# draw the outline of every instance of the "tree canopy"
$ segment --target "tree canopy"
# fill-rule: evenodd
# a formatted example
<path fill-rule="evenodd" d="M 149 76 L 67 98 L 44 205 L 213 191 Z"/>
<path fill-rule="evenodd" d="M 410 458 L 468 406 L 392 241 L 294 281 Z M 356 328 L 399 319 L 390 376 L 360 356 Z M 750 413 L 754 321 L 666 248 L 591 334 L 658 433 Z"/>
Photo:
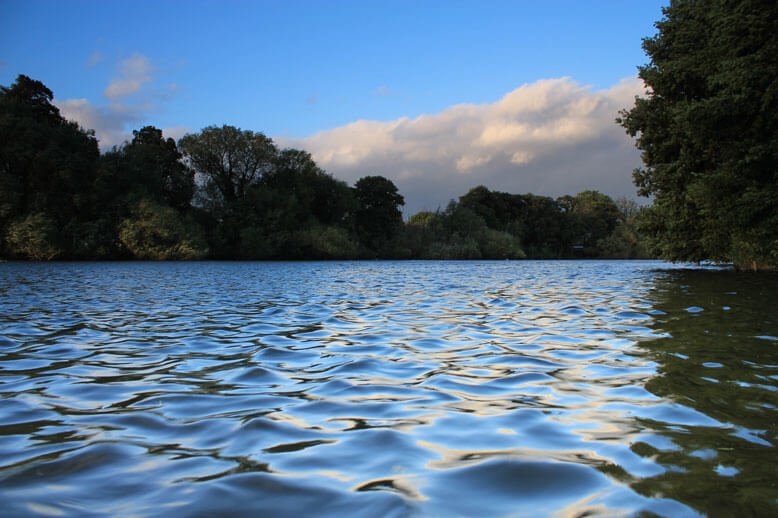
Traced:
<path fill-rule="evenodd" d="M 261 177 L 263 173 L 269 169 L 278 152 L 271 139 L 261 133 L 248 130 L 241 130 L 232 126 L 225 125 L 221 127 L 211 126 L 205 128 L 198 133 L 184 136 L 179 142 L 179 146 L 186 155 L 192 167 L 217 189 L 224 201 L 231 202 L 244 198 L 249 187 Z"/>
<path fill-rule="evenodd" d="M 404 239 L 411 256 L 425 258 L 462 259 L 575 258 L 618 258 L 631 259 L 648 257 L 634 229 L 635 214 L 640 209 L 626 200 L 613 201 L 610 197 L 596 191 L 585 191 L 574 196 L 563 196 L 557 199 L 531 194 L 512 194 L 490 190 L 484 186 L 477 186 L 459 198 L 458 202 L 452 200 L 444 211 L 424 211 L 411 216 L 406 226 Z"/>
<path fill-rule="evenodd" d="M 65 120 L 52 103 L 53 94 L 43 83 L 20 74 L 11 87 L 0 87 L 0 251 L 4 245 L 24 250 L 23 255 L 36 259 L 49 259 L 64 255 L 78 255 L 81 248 L 80 237 L 83 224 L 92 217 L 89 194 L 94 177 L 99 154 L 96 140 L 92 132 L 82 130 L 76 123 Z"/>
<path fill-rule="evenodd" d="M 778 3 L 772 0 L 673 0 L 656 26 L 659 33 L 643 40 L 643 47 L 650 59 L 649 63 L 638 68 L 648 90 L 647 96 L 637 98 L 634 107 L 623 111 L 617 120 L 635 140 L 642 153 L 644 167 L 635 171 L 634 179 L 641 195 L 653 197 L 653 205 L 642 219 L 641 227 L 652 250 L 663 258 L 675 261 L 715 260 L 748 267 L 778 266 Z"/>
<path fill-rule="evenodd" d="M 358 180 L 354 187 L 354 192 L 357 203 L 354 216 L 355 220 L 355 226 L 358 236 L 374 250 L 382 250 L 386 245 L 402 228 L 402 214 L 400 208 L 405 202 L 393 182 L 381 176 L 367 176 Z"/>

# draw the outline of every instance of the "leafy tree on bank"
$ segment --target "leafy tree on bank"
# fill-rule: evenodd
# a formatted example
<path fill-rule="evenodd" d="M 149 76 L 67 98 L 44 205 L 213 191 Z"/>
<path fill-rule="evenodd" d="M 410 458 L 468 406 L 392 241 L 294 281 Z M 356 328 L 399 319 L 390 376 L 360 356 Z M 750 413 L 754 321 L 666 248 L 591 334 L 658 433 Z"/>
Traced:
<path fill-rule="evenodd" d="M 517 236 L 488 226 L 484 218 L 469 206 L 452 200 L 443 212 L 420 212 L 410 218 L 405 230 L 406 244 L 412 257 L 427 259 L 520 259 L 526 257 Z"/>
<path fill-rule="evenodd" d="M 6 235 L 7 248 L 13 256 L 32 259 L 38 261 L 52 260 L 64 252 L 59 243 L 57 227 L 53 219 L 42 212 L 35 212 L 13 221 L 8 227 Z"/>
<path fill-rule="evenodd" d="M 278 154 L 272 167 L 250 191 L 245 210 L 251 217 L 241 231 L 242 253 L 245 257 L 303 259 L 326 259 L 355 257 L 358 247 L 349 231 L 349 217 L 356 206 L 352 191 L 345 182 L 337 180 L 318 167 L 308 152 L 294 149 L 285 149 Z"/>
<path fill-rule="evenodd" d="M 530 257 L 539 257 L 554 258 L 563 257 L 567 247 L 562 237 L 562 222 L 563 216 L 559 204 L 551 198 L 527 194 L 523 195 L 492 191 L 483 186 L 477 186 L 459 199 L 459 204 L 481 217 L 488 228 L 510 234 L 518 239 L 524 252 Z"/>
<path fill-rule="evenodd" d="M 522 248 L 529 258 L 559 258 L 569 256 L 570 244 L 565 232 L 567 227 L 563 210 L 559 201 L 549 197 L 530 194 L 511 194 L 502 192 L 490 191 L 482 186 L 472 189 L 458 200 L 461 205 L 471 210 L 481 217 L 489 228 L 510 234 L 519 239 Z"/>
<path fill-rule="evenodd" d="M 280 152 L 271 171 L 264 175 L 259 185 L 279 195 L 285 193 L 293 199 L 288 200 L 287 210 L 293 213 L 291 224 L 295 229 L 312 219 L 324 225 L 331 225 L 345 227 L 348 214 L 354 209 L 353 193 L 346 183 L 335 179 L 318 167 L 309 153 L 295 149 L 286 149 Z"/>
<path fill-rule="evenodd" d="M 596 245 L 599 257 L 610 259 L 648 259 L 652 257 L 647 250 L 645 241 L 639 233 L 637 222 L 641 215 L 647 208 L 641 207 L 633 200 L 625 198 L 620 198 L 615 201 L 619 214 L 618 220 L 612 232 L 607 236 L 599 240 Z"/>
<path fill-rule="evenodd" d="M 778 3 L 772 0 L 673 0 L 657 25 L 658 35 L 643 40 L 643 47 L 650 59 L 650 63 L 639 68 L 639 75 L 648 88 L 648 96 L 636 99 L 635 107 L 623 111 L 617 120 L 636 141 L 645 167 L 634 172 L 634 179 L 641 195 L 654 197 L 654 204 L 641 219 L 641 230 L 647 235 L 650 249 L 665 259 L 676 261 L 716 260 L 754 269 L 778 266 Z"/>
<path fill-rule="evenodd" d="M 366 176 L 359 179 L 354 186 L 354 197 L 356 201 L 356 207 L 353 215 L 355 231 L 359 241 L 371 251 L 380 255 L 386 256 L 390 252 L 387 248 L 392 239 L 397 236 L 403 227 L 402 213 L 400 207 L 404 205 L 404 198 L 399 193 L 393 182 L 383 176 Z"/>
<path fill-rule="evenodd" d="M 125 156 L 126 166 L 124 173 L 126 178 L 133 183 L 134 188 L 141 188 L 145 190 L 141 197 L 169 206 L 180 213 L 186 213 L 190 209 L 195 190 L 194 171 L 182 162 L 182 154 L 172 138 L 164 139 L 161 130 L 151 126 L 147 126 L 133 132 L 133 139 L 123 150 Z"/>
<path fill-rule="evenodd" d="M 270 138 L 261 133 L 248 130 L 241 130 L 232 126 L 225 125 L 221 127 L 211 126 L 205 128 L 198 133 L 185 135 L 179 142 L 179 146 L 196 172 L 204 178 L 206 184 L 219 194 L 224 202 L 228 203 L 244 199 L 248 189 L 260 179 L 264 172 L 269 171 L 279 151 Z"/>
<path fill-rule="evenodd" d="M 210 126 L 198 133 L 183 137 L 179 143 L 187 161 L 197 172 L 202 182 L 198 199 L 200 223 L 205 229 L 213 255 L 218 258 L 271 259 L 313 259 L 353 257 L 358 247 L 348 231 L 349 221 L 355 206 L 352 191 L 344 182 L 338 181 L 318 167 L 308 152 L 294 149 L 279 150 L 271 140 L 262 134 L 227 126 Z"/>
<path fill-rule="evenodd" d="M 217 258 L 235 258 L 243 256 L 241 249 L 241 232 L 246 226 L 246 219 L 251 219 L 251 201 L 246 199 L 265 173 L 271 170 L 278 155 L 278 150 L 272 140 L 261 133 L 237 128 L 233 126 L 225 125 L 220 127 L 209 126 L 194 134 L 185 135 L 178 143 L 187 163 L 195 170 L 201 184 L 198 203 L 205 212 L 201 217 L 212 251 Z"/>
<path fill-rule="evenodd" d="M 164 139 L 161 130 L 149 125 L 133 132 L 133 140 L 100 156 L 100 165 L 92 194 L 95 211 L 93 225 L 105 230 L 104 237 L 93 252 L 95 256 L 114 258 L 182 259 L 202 256 L 203 247 L 196 248 L 197 254 L 187 252 L 177 255 L 172 251 L 188 249 L 182 244 L 178 247 L 170 242 L 171 236 L 181 235 L 180 232 L 168 232 L 161 228 L 159 232 L 147 231 L 135 234 L 132 240 L 126 239 L 126 228 L 148 228 L 152 221 L 159 223 L 170 221 L 170 217 L 150 217 L 151 214 L 169 214 L 176 215 L 171 219 L 187 225 L 195 224 L 191 203 L 195 189 L 194 172 L 181 161 L 182 157 L 173 139 Z M 158 255 L 154 256 L 154 251 L 161 251 Z"/>
<path fill-rule="evenodd" d="M 93 132 L 83 130 L 76 123 L 65 120 L 51 102 L 54 94 L 42 83 L 20 74 L 10 87 L 0 87 L 0 252 L 14 257 L 36 259 L 49 259 L 62 256 L 87 256 L 91 255 L 90 238 L 90 221 L 92 217 L 90 194 L 99 156 L 97 144 Z"/>
<path fill-rule="evenodd" d="M 596 191 L 587 190 L 579 193 L 575 197 L 565 196 L 557 200 L 562 204 L 566 217 L 566 232 L 567 240 L 575 246 L 582 247 L 585 255 L 596 255 L 600 242 L 612 234 L 621 218 L 621 214 L 615 202 L 608 196 Z"/>

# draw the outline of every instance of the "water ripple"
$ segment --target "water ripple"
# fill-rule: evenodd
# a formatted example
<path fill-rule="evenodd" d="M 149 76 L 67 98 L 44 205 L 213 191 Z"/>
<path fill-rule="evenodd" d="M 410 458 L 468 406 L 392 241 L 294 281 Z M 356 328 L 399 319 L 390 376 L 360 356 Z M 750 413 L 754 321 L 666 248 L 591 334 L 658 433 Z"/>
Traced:
<path fill-rule="evenodd" d="M 213 263 L 1 264 L 0 277 L 0 490 L 8 516 L 58 515 L 200 516 L 214 514 L 401 516 L 631 515 L 640 512 L 684 517 L 715 511 L 700 495 L 718 483 L 735 506 L 744 487 L 764 496 L 748 498 L 755 514 L 776 509 L 776 489 L 759 480 L 774 480 L 775 469 L 756 460 L 775 453 L 778 361 L 773 347 L 778 330 L 760 298 L 753 307 L 742 283 L 703 294 L 692 273 L 651 262 L 524 262 Z M 741 356 L 733 355 L 726 340 L 739 341 Z"/>

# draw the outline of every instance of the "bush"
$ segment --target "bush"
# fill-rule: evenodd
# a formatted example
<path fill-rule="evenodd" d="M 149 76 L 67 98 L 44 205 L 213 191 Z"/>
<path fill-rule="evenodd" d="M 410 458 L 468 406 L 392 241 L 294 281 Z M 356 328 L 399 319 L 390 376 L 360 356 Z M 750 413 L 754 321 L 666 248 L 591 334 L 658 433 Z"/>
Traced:
<path fill-rule="evenodd" d="M 334 259 L 351 258 L 357 256 L 358 246 L 345 229 L 337 227 L 320 225 L 316 225 L 296 233 L 294 240 L 298 242 L 304 257 L 315 259 Z"/>
<path fill-rule="evenodd" d="M 51 260 L 62 254 L 63 249 L 57 242 L 57 228 L 53 220 L 41 211 L 15 221 L 10 224 L 6 235 L 7 247 L 11 255 L 15 257 L 37 260 Z"/>
<path fill-rule="evenodd" d="M 208 251 L 204 236 L 200 227 L 190 219 L 182 218 L 180 214 L 170 207 L 160 205 L 147 200 L 142 200 L 133 212 L 133 217 L 123 220 L 119 230 L 119 240 L 136 259 L 157 260 L 200 259 L 207 255 Z"/>
<path fill-rule="evenodd" d="M 483 233 L 480 245 L 481 254 L 484 258 L 493 259 L 524 259 L 526 256 L 520 245 L 519 239 L 515 236 L 506 232 L 489 229 Z"/>

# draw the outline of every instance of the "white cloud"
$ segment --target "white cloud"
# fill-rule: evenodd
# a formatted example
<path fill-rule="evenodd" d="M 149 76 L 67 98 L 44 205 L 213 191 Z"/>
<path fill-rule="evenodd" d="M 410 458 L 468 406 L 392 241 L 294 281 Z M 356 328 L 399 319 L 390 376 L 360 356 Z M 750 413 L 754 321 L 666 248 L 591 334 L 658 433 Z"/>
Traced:
<path fill-rule="evenodd" d="M 90 57 L 87 62 L 87 66 L 92 67 L 98 64 L 103 60 L 103 56 L 102 55 L 99 51 L 95 51 Z"/>
<path fill-rule="evenodd" d="M 635 190 L 631 182 L 631 170 L 639 165 L 639 156 L 628 136 L 614 121 L 620 109 L 631 107 L 635 95 L 643 93 L 642 82 L 635 78 L 626 79 L 608 90 L 594 91 L 568 78 L 542 80 L 522 86 L 492 104 L 464 104 L 452 106 L 439 113 L 384 122 L 363 120 L 318 133 L 306 138 L 289 140 L 278 139 L 281 144 L 305 149 L 312 153 L 318 164 L 336 177 L 352 183 L 364 175 L 380 174 L 393 180 L 406 199 L 406 214 L 445 205 L 449 199 L 465 194 L 469 188 L 482 184 L 492 189 L 518 193 L 532 193 L 556 196 L 594 189 L 615 196 L 634 196 Z"/>
<path fill-rule="evenodd" d="M 114 146 L 118 146 L 132 138 L 132 131 L 148 124 L 147 119 L 148 114 L 156 110 L 160 104 L 172 100 L 182 88 L 175 83 L 155 89 L 150 86 L 154 79 L 153 75 L 154 69 L 149 59 L 137 53 L 119 62 L 117 67 L 119 76 L 111 79 L 108 86 L 103 93 L 108 100 L 107 104 L 96 104 L 86 99 L 53 100 L 65 119 L 77 121 L 84 129 L 94 129 L 102 151 L 108 151 Z M 187 132 L 187 128 L 181 127 L 164 129 L 165 137 L 178 138 Z"/>
<path fill-rule="evenodd" d="M 95 130 L 101 151 L 107 151 L 132 139 L 132 130 L 139 129 L 147 124 L 143 120 L 145 110 L 115 103 L 103 106 L 96 106 L 84 99 L 68 99 L 70 100 L 54 101 L 64 118 L 78 122 L 83 128 Z M 163 136 L 177 141 L 192 130 L 185 126 L 163 128 Z"/>
<path fill-rule="evenodd" d="M 131 133 L 127 131 L 127 126 L 140 121 L 140 115 L 128 106 L 115 103 L 104 106 L 95 106 L 86 99 L 71 99 L 60 101 L 55 100 L 54 103 L 59 109 L 64 118 L 78 122 L 83 128 L 95 130 L 101 150 L 108 151 L 114 146 L 118 146 L 130 138 Z"/>
<path fill-rule="evenodd" d="M 393 91 L 389 88 L 383 85 L 381 86 L 380 86 L 374 91 L 374 95 L 381 97 L 392 95 Z"/>
<path fill-rule="evenodd" d="M 192 132 L 192 130 L 185 126 L 177 126 L 173 127 L 163 128 L 163 134 L 164 138 L 172 138 L 176 141 L 180 140 L 183 136 L 187 134 Z"/>
<path fill-rule="evenodd" d="M 120 62 L 119 67 L 120 77 L 113 78 L 104 92 L 104 95 L 111 100 L 117 100 L 140 91 L 144 84 L 151 81 L 153 69 L 149 60 L 145 56 L 135 53 L 130 57 Z"/>

